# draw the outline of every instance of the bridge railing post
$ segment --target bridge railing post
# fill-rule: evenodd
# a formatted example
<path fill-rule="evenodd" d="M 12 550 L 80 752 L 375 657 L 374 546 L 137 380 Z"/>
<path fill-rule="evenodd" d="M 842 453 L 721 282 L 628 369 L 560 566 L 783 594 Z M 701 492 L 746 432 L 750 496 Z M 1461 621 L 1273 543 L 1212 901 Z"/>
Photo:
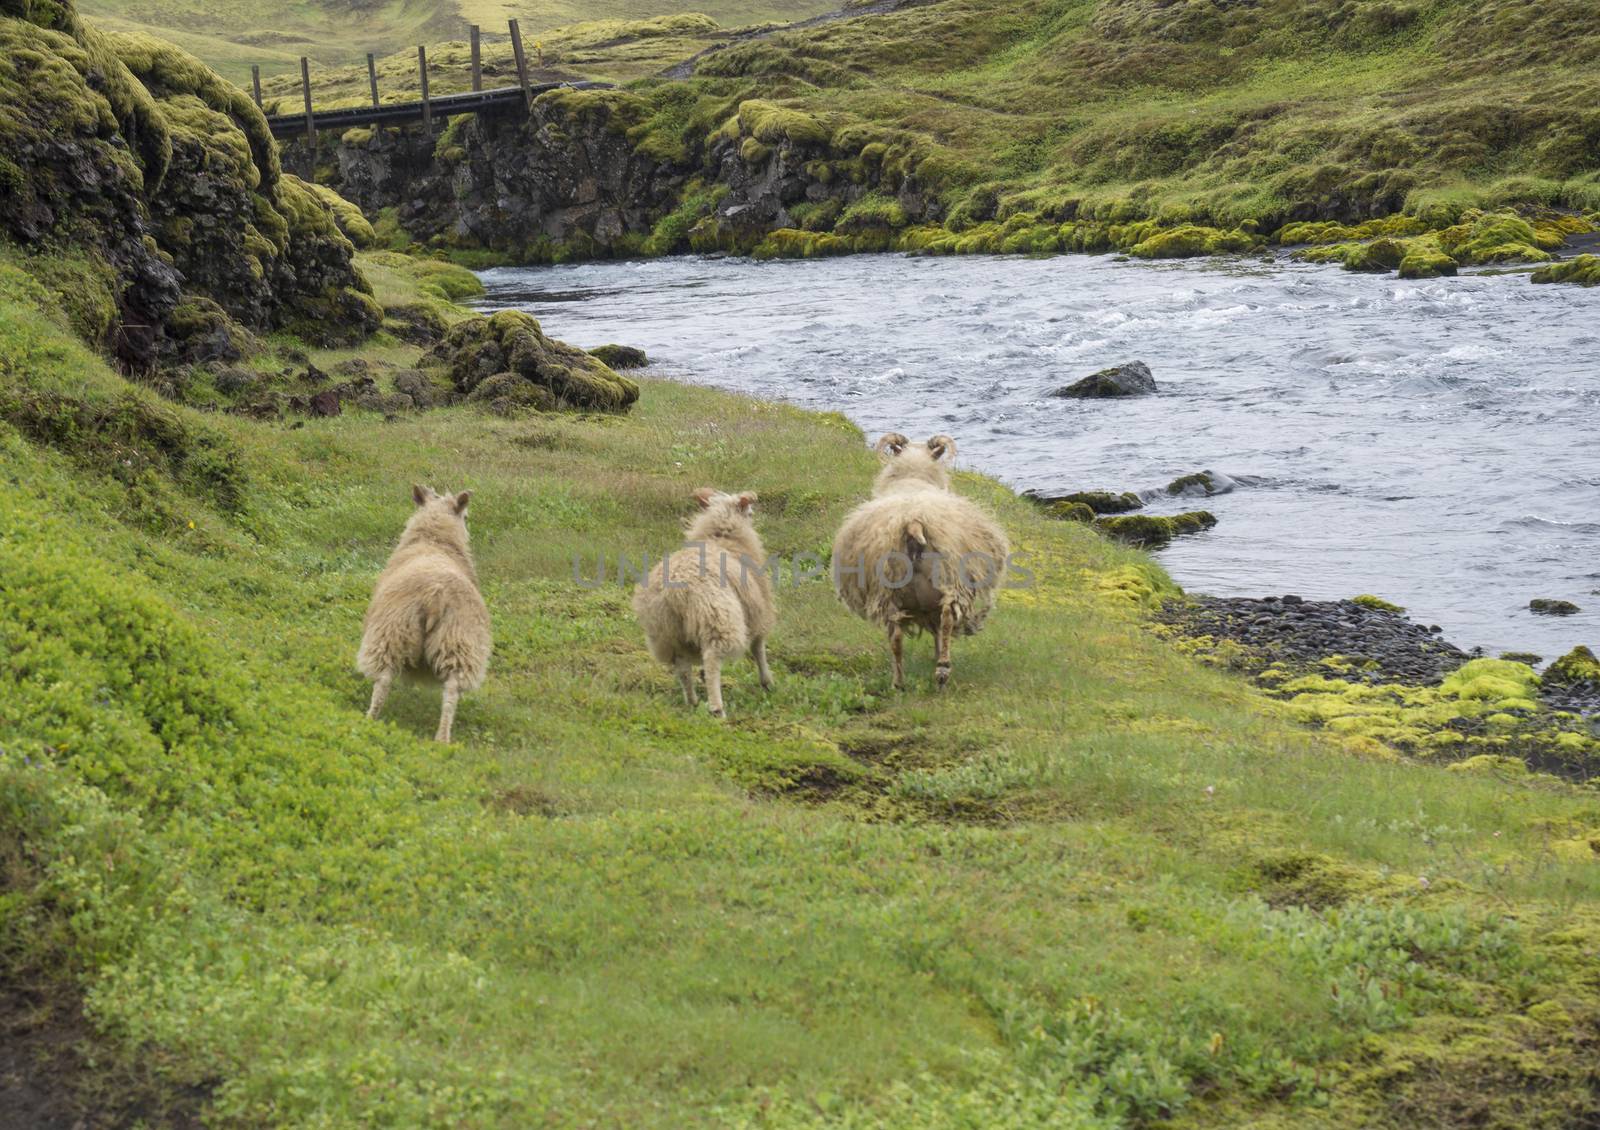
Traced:
<path fill-rule="evenodd" d="M 372 105 L 375 110 L 380 104 L 374 54 L 367 53 L 367 64 Z"/>
<path fill-rule="evenodd" d="M 480 29 L 478 25 L 470 25 L 471 87 L 474 92 L 481 92 L 482 86 L 481 52 L 480 43 Z"/>
<path fill-rule="evenodd" d="M 520 84 L 523 90 L 527 107 L 531 113 L 533 99 L 519 25 L 517 19 L 510 19 L 509 28 L 512 41 L 514 55 Z"/>
<path fill-rule="evenodd" d="M 432 130 L 432 118 L 425 46 L 419 45 L 417 50 L 421 92 L 423 122 L 425 130 Z"/>
<path fill-rule="evenodd" d="M 316 127 L 312 104 L 311 88 L 309 78 L 309 65 L 307 57 L 301 56 L 300 61 L 302 77 L 303 100 L 306 124 L 306 135 L 309 145 L 314 149 L 317 142 Z"/>
<path fill-rule="evenodd" d="M 253 95 L 255 103 L 259 109 L 264 109 L 261 90 L 260 73 L 260 66 L 252 64 L 252 83 Z"/>

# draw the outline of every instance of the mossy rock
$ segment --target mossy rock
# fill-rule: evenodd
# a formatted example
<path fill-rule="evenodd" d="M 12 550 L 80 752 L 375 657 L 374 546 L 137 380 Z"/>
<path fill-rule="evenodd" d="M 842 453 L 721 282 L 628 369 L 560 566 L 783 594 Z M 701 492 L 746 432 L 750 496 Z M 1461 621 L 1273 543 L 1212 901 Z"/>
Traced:
<path fill-rule="evenodd" d="M 507 371 L 493 375 L 479 383 L 467 397 L 469 402 L 482 404 L 497 415 L 510 416 L 522 411 L 552 411 L 559 407 L 553 393 L 547 388 L 526 379 L 519 373 Z"/>
<path fill-rule="evenodd" d="M 172 358 L 177 361 L 198 363 L 238 361 L 259 351 L 259 342 L 236 322 L 219 304 L 206 297 L 188 296 L 169 315 L 166 327 Z"/>
<path fill-rule="evenodd" d="M 1372 610 L 1398 614 L 1404 614 L 1407 609 L 1372 594 L 1362 594 L 1350 599 L 1353 603 Z"/>
<path fill-rule="evenodd" d="M 1144 504 L 1137 494 L 1130 492 L 1089 491 L 1073 493 L 1051 501 L 1082 504 L 1087 507 L 1096 515 L 1114 515 L 1141 509 Z"/>
<path fill-rule="evenodd" d="M 1397 269 L 1408 255 L 1406 245 L 1394 239 L 1384 238 L 1355 246 L 1345 255 L 1343 264 L 1346 270 L 1378 273 Z"/>
<path fill-rule="evenodd" d="M 588 350 L 589 354 L 614 370 L 642 368 L 649 364 L 648 356 L 644 350 L 634 347 L 611 343 Z"/>
<path fill-rule="evenodd" d="M 1543 677 L 1545 681 L 1558 684 L 1589 683 L 1600 685 L 1600 661 L 1588 647 L 1580 645 L 1552 663 L 1546 670 Z"/>
<path fill-rule="evenodd" d="M 1456 260 L 1438 250 L 1423 248 L 1412 248 L 1399 263 L 1399 277 L 1406 279 L 1424 279 L 1457 275 L 1458 267 Z"/>
<path fill-rule="evenodd" d="M 1169 544 L 1175 537 L 1200 532 L 1214 527 L 1217 523 L 1215 516 L 1204 510 L 1171 516 L 1131 515 L 1098 518 L 1095 523 L 1096 528 L 1115 540 L 1143 548 L 1158 548 Z"/>
<path fill-rule="evenodd" d="M 1096 512 L 1089 506 L 1081 502 L 1063 500 L 1052 503 L 1046 508 L 1046 512 L 1052 517 L 1063 520 L 1087 523 L 1091 523 L 1095 520 Z"/>
<path fill-rule="evenodd" d="M 1208 472 L 1198 472 L 1177 478 L 1167 485 L 1166 492 L 1169 496 L 1192 495 L 1210 496 L 1216 493 L 1215 481 Z"/>
<path fill-rule="evenodd" d="M 1581 611 L 1579 606 L 1569 601 L 1559 599 L 1537 598 L 1530 601 L 1529 606 L 1530 611 L 1542 615 L 1565 616 L 1574 615 Z"/>
<path fill-rule="evenodd" d="M 1589 286 L 1600 285 L 1600 255 L 1584 254 L 1569 260 L 1565 260 L 1542 267 L 1533 272 L 1532 279 L 1533 283 L 1569 283 Z"/>
<path fill-rule="evenodd" d="M 614 412 L 627 411 L 638 398 L 639 386 L 588 353 L 544 335 L 536 319 L 519 311 L 501 311 L 491 316 L 470 318 L 452 327 L 424 360 L 424 364 L 446 368 L 457 389 L 470 395 L 486 380 L 510 373 L 548 392 L 553 407 Z"/>

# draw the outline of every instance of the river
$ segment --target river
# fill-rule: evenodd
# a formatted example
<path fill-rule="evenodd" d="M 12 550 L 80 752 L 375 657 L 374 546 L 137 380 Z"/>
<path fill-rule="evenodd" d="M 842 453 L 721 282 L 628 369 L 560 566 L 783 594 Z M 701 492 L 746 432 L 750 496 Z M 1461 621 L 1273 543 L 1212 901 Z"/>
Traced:
<path fill-rule="evenodd" d="M 925 258 L 885 255 L 775 262 L 692 257 L 484 271 L 485 307 L 529 310 L 552 336 L 586 346 L 615 341 L 647 349 L 657 374 L 846 413 L 873 437 L 887 430 L 956 436 L 962 462 L 1020 488 L 1154 490 L 1181 474 L 1210 469 L 1246 484 L 1205 500 L 1155 500 L 1152 513 L 1204 507 L 1221 519 L 1214 531 L 1178 540 L 1158 556 L 1182 586 L 1219 595 L 1294 593 L 1321 600 L 1375 592 L 1465 647 L 1530 650 L 1552 658 L 1580 643 L 1600 645 L 1600 289 L 1531 285 L 1524 275 L 1484 274 L 1415 282 L 1288 263 L 1201 261 L 1155 264 L 1087 256 Z M 1047 392 L 1102 367 L 1136 359 L 1148 363 L 1162 389 L 1157 396 L 1113 402 L 1054 399 Z M 1541 617 L 1527 610 L 1535 597 L 1565 598 L 1584 608 L 1576 617 Z"/>

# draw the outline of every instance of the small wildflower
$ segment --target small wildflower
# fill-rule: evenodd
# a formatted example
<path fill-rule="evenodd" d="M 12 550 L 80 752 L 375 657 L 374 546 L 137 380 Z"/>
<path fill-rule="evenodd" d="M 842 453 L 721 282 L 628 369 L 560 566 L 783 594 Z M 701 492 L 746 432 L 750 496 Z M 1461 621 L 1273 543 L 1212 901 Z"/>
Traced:
<path fill-rule="evenodd" d="M 1425 876 L 1418 876 L 1418 884 L 1420 888 L 1425 890 L 1430 887 L 1430 880 Z"/>
<path fill-rule="evenodd" d="M 195 529 L 195 523 L 192 519 L 187 522 L 188 529 L 192 530 Z"/>
<path fill-rule="evenodd" d="M 1204 793 L 1209 797 L 1215 794 L 1215 785 L 1209 785 L 1205 787 Z"/>

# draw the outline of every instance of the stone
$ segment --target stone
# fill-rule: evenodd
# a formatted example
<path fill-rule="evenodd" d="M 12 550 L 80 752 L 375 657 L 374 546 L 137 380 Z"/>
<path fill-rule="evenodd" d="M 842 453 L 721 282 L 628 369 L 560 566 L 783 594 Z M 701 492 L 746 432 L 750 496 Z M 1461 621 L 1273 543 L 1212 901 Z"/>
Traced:
<path fill-rule="evenodd" d="M 327 390 L 311 396 L 308 403 L 308 410 L 310 415 L 318 417 L 333 417 L 341 414 L 341 404 L 339 394 L 331 390 Z"/>
<path fill-rule="evenodd" d="M 604 345 L 588 350 L 589 354 L 615 370 L 622 370 L 646 367 L 650 362 L 645 350 L 613 343 Z"/>
<path fill-rule="evenodd" d="M 1533 613 L 1543 615 L 1565 616 L 1574 615 L 1581 611 L 1579 606 L 1569 601 L 1557 599 L 1539 598 L 1530 601 L 1529 608 Z"/>
<path fill-rule="evenodd" d="M 1138 360 L 1105 369 L 1071 384 L 1057 389 L 1048 395 L 1059 398 L 1117 398 L 1150 395 L 1159 391 L 1149 367 Z"/>

